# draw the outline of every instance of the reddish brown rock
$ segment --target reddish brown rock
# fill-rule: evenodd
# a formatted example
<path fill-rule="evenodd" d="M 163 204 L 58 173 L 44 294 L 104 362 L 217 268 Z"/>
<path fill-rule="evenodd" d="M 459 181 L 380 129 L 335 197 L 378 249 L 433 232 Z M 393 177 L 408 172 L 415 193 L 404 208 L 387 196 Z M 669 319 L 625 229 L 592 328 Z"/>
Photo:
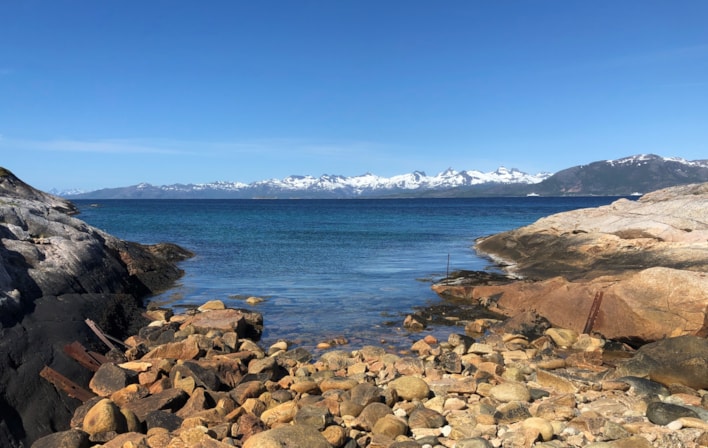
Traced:
<path fill-rule="evenodd" d="M 599 312 L 591 329 L 607 338 L 645 342 L 686 334 L 708 336 L 708 220 L 708 183 L 671 188 L 646 195 L 638 201 L 620 200 L 608 206 L 571 211 L 543 218 L 531 225 L 481 239 L 476 244 L 477 250 L 510 263 L 508 271 L 525 279 L 488 282 L 472 276 L 445 280 L 432 287 L 438 294 L 477 301 L 495 311 L 510 317 L 530 309 L 545 317 L 555 326 L 582 332 L 585 328 L 593 301 L 598 293 L 603 294 Z"/>

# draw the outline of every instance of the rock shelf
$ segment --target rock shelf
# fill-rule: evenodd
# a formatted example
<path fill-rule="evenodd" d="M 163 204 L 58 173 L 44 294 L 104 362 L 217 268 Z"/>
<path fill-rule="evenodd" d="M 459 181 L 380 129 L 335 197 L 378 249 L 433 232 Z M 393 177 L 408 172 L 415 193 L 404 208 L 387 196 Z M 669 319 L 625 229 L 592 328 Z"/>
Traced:
<path fill-rule="evenodd" d="M 505 322 L 482 318 L 467 325 L 463 334 L 451 333 L 446 341 L 423 335 L 407 352 L 391 353 L 380 347 L 368 346 L 352 350 L 336 349 L 310 352 L 281 341 L 267 348 L 257 345 L 263 316 L 243 310 L 229 309 L 217 300 L 180 316 L 165 310 L 150 310 L 151 324 L 125 341 L 125 351 L 110 351 L 87 385 L 95 397 L 86 400 L 74 413 L 70 429 L 38 439 L 32 447 L 92 447 L 124 448 L 239 447 L 250 448 L 291 447 L 471 448 L 494 447 L 708 447 L 708 344 L 704 338 L 683 336 L 653 343 L 636 350 L 615 342 L 557 327 L 531 313 Z"/>

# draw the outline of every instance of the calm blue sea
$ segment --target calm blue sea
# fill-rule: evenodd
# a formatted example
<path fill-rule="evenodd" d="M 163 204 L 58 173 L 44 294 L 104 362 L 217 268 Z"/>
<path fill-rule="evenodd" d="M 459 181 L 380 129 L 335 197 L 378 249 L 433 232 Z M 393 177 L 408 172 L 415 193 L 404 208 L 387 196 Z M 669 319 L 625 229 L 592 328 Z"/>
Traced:
<path fill-rule="evenodd" d="M 148 244 L 166 241 L 178 244 L 198 254 L 180 266 L 187 272 L 175 288 L 151 299 L 178 308 L 220 298 L 229 306 L 254 309 L 265 315 L 264 344 L 284 339 L 310 349 L 319 342 L 342 336 L 350 341 L 347 349 L 384 341 L 393 347 L 406 348 L 422 335 L 410 335 L 401 328 L 404 317 L 416 308 L 442 301 L 430 289 L 431 282 L 444 277 L 448 269 L 482 270 L 489 267 L 489 261 L 476 256 L 472 246 L 476 238 L 528 224 L 544 216 L 567 210 L 607 204 L 618 198 L 611 197 L 419 199 L 391 200 L 104 200 L 99 202 L 82 200 L 74 202 L 82 209 L 79 218 L 122 239 Z M 425 330 L 443 338 L 456 329 L 433 327 Z M 248 305 L 244 299 L 250 296 L 262 297 L 264 301 L 256 305 Z"/>

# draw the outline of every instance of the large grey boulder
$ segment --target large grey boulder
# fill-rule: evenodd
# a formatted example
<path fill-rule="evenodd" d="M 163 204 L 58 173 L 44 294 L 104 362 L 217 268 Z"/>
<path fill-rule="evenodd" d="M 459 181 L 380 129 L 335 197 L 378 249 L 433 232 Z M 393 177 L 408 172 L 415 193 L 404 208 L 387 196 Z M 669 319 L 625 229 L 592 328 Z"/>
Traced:
<path fill-rule="evenodd" d="M 64 353 L 64 346 L 76 340 L 90 348 L 104 352 L 108 349 L 102 345 L 84 322 L 88 318 L 95 321 L 107 333 L 117 337 L 123 337 L 133 333 L 145 323 L 142 313 L 142 298 L 166 289 L 183 274 L 175 262 L 191 256 L 189 252 L 170 244 L 147 246 L 120 240 L 75 218 L 77 208 L 69 201 L 38 191 L 23 182 L 6 169 L 0 167 L 0 446 L 27 446 L 40 437 L 56 430 L 67 429 L 72 412 L 79 402 L 67 396 L 39 377 L 40 371 L 46 364 L 86 388 L 90 374 Z"/>

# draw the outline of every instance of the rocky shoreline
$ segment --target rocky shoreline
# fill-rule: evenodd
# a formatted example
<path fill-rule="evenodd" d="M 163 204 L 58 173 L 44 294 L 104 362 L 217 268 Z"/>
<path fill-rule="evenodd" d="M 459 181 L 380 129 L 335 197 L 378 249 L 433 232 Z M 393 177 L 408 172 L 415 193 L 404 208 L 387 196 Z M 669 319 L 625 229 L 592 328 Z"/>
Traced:
<path fill-rule="evenodd" d="M 174 316 L 170 310 L 149 310 L 153 322 L 125 341 L 126 348 L 102 363 L 87 385 L 93 394 L 74 412 L 70 429 L 37 440 L 32 447 L 147 447 L 151 448 L 218 447 L 270 448 L 275 447 L 487 448 L 492 447 L 708 447 L 708 344 L 705 339 L 686 335 L 649 344 L 636 351 L 622 344 L 572 330 L 552 327 L 541 317 L 529 312 L 508 320 L 480 319 L 468 323 L 463 334 L 451 333 L 446 341 L 424 336 L 406 352 L 392 353 L 372 345 L 349 351 L 339 348 L 310 352 L 281 341 L 267 348 L 256 343 L 262 328 L 262 316 L 246 310 L 227 309 L 221 301 L 212 301 L 189 313 Z"/>
<path fill-rule="evenodd" d="M 444 339 L 424 335 L 407 350 L 369 346 L 346 350 L 346 340 L 323 343 L 311 352 L 282 340 L 269 347 L 258 346 L 264 318 L 256 312 L 227 308 L 217 300 L 180 316 L 167 309 L 143 309 L 141 298 L 169 287 L 182 273 L 175 263 L 192 254 L 171 244 L 148 246 L 121 241 L 70 216 L 77 211 L 71 203 L 33 189 L 0 168 L 0 445 L 11 447 L 227 447 L 385 447 L 389 448 L 560 447 L 708 446 L 708 348 L 707 344 L 708 184 L 670 189 L 604 208 L 553 215 L 530 226 L 479 240 L 477 249 L 513 263 L 514 275 L 468 272 L 433 286 L 440 295 L 490 310 L 486 318 L 464 320 L 464 329 Z M 427 309 L 410 315 L 403 324 L 412 332 L 443 316 Z M 118 345 L 109 351 L 85 323 L 88 317 Z M 44 371 L 48 366 L 77 384 L 70 386 Z M 606 298 L 588 326 L 598 296 L 600 290 Z"/>
<path fill-rule="evenodd" d="M 79 402 L 59 392 L 38 375 L 46 365 L 81 384 L 91 378 L 90 374 L 65 354 L 65 346 L 75 341 L 97 350 L 102 347 L 84 321 L 89 318 L 110 334 L 119 337 L 127 337 L 149 321 L 143 317 L 142 298 L 169 288 L 183 273 L 177 266 L 177 262 L 193 254 L 167 242 L 149 246 L 120 240 L 75 218 L 77 208 L 68 201 L 37 190 L 23 182 L 6 169 L 0 168 L 0 447 L 26 447 L 39 437 L 66 427 Z"/>

